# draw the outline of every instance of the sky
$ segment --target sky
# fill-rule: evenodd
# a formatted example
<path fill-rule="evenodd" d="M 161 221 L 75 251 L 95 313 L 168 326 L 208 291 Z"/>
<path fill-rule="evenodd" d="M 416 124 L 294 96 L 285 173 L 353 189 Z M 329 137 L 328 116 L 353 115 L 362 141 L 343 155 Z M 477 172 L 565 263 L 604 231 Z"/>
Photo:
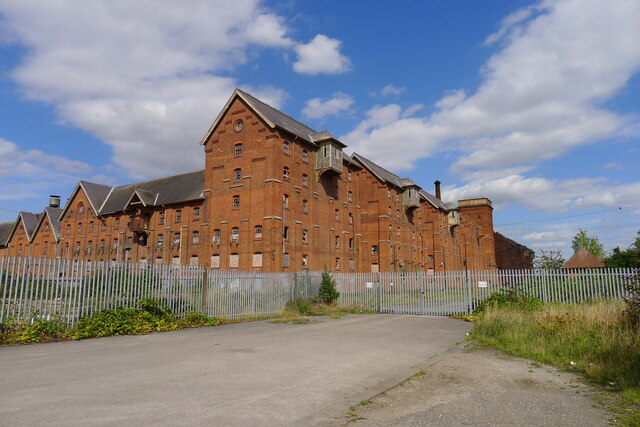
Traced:
<path fill-rule="evenodd" d="M 116 185 L 204 168 L 204 155 L 199 142 L 235 88 L 241 88 L 317 130 L 327 129 L 347 145 L 346 153 L 357 152 L 432 192 L 435 179 L 442 181 L 444 201 L 487 196 L 493 201 L 495 230 L 537 251 L 559 249 L 568 258 L 572 238 L 580 227 L 601 240 L 606 250 L 629 247 L 640 227 L 640 42 L 640 3 L 636 0 L 505 0 L 393 1 L 338 0 L 312 1 L 207 0 L 163 1 L 0 0 L 0 221 L 14 221 L 19 210 L 41 212 L 50 194 L 60 194 L 65 202 L 79 180 Z"/>

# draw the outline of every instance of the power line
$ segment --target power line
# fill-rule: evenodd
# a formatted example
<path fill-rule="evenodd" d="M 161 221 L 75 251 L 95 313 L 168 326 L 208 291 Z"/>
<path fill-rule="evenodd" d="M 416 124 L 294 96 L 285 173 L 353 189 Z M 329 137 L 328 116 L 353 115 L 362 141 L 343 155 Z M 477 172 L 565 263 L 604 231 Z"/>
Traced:
<path fill-rule="evenodd" d="M 9 209 L 3 208 L 0 207 L 0 211 L 1 210 L 17 213 L 19 213 L 21 212 Z"/>
<path fill-rule="evenodd" d="M 580 214 L 566 215 L 566 216 L 550 218 L 534 220 L 525 221 L 512 223 L 500 224 L 495 225 L 496 227 L 517 225 L 534 223 L 541 222 L 545 222 L 578 217 L 600 214 L 613 211 L 617 211 L 628 208 L 633 207 L 640 206 L 640 203 L 624 206 L 620 206 L 616 208 L 607 209 L 603 210 L 589 212 Z"/>

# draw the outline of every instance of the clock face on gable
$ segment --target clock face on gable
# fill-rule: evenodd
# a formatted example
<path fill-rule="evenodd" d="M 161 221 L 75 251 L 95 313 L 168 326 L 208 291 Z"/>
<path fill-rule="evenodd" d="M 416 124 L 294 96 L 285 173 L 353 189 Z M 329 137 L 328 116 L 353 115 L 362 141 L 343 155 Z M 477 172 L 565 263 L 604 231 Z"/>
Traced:
<path fill-rule="evenodd" d="M 235 132 L 239 132 L 243 130 L 244 124 L 245 123 L 241 120 L 237 120 L 234 124 L 234 130 Z"/>

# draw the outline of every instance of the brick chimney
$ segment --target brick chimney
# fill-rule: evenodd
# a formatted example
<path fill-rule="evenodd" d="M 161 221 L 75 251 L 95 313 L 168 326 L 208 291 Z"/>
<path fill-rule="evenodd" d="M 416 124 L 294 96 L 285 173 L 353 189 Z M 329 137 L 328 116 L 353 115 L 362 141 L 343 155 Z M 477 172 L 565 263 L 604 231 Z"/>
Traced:
<path fill-rule="evenodd" d="M 441 183 L 438 179 L 434 182 L 435 186 L 435 197 L 441 200 L 441 189 L 440 187 Z"/>

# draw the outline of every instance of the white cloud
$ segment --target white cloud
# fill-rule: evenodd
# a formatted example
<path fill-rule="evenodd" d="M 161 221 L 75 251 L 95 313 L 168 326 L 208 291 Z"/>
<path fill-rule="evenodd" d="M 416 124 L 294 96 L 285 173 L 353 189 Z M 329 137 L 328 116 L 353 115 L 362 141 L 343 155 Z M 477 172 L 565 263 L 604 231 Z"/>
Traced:
<path fill-rule="evenodd" d="M 247 60 L 249 50 L 259 48 L 292 48 L 298 44 L 290 37 L 283 18 L 265 10 L 259 0 L 211 1 L 188 0 L 183 2 L 143 0 L 138 1 L 84 2 L 65 0 L 44 3 L 36 0 L 2 1 L 0 14 L 3 42 L 20 44 L 28 51 L 10 74 L 26 98 L 55 105 L 61 123 L 84 129 L 113 148 L 113 161 L 135 178 L 152 177 L 202 168 L 203 156 L 198 142 L 238 83 L 235 79 L 221 76 Z M 283 90 L 267 86 L 247 88 L 277 106 L 287 96 Z M 319 40 L 339 45 L 338 41 L 322 36 Z"/>
<path fill-rule="evenodd" d="M 620 0 L 613 3 L 605 0 L 550 0 L 517 12 L 504 20 L 502 29 L 488 41 L 505 40 L 504 46 L 488 60 L 482 69 L 483 81 L 474 93 L 467 94 L 462 90 L 447 92 L 436 104 L 438 111 L 420 120 L 420 134 L 413 137 L 413 150 L 388 150 L 388 140 L 375 138 L 375 134 L 388 134 L 389 129 L 399 127 L 397 122 L 368 127 L 366 132 L 358 132 L 362 124 L 349 134 L 348 142 L 366 155 L 403 169 L 411 169 L 420 158 L 430 156 L 437 150 L 454 150 L 459 154 L 452 171 L 459 173 L 481 170 L 529 165 L 560 156 L 574 148 L 619 135 L 628 137 L 637 126 L 631 118 L 606 109 L 604 101 L 614 97 L 640 69 L 640 25 L 640 3 L 634 0 Z"/>
<path fill-rule="evenodd" d="M 614 162 L 609 162 L 603 166 L 603 168 L 613 170 L 620 170 L 624 169 L 624 166 L 618 163 Z"/>
<path fill-rule="evenodd" d="M 339 92 L 335 92 L 331 98 L 324 100 L 321 98 L 314 98 L 307 101 L 302 111 L 303 116 L 310 119 L 321 119 L 332 115 L 336 115 L 344 111 L 348 111 L 354 102 L 354 99 L 349 95 Z"/>
<path fill-rule="evenodd" d="M 384 88 L 380 90 L 379 94 L 382 96 L 386 96 L 395 95 L 395 96 L 400 95 L 406 91 L 406 87 L 397 87 L 393 85 L 389 84 L 384 87 Z"/>
<path fill-rule="evenodd" d="M 314 75 L 322 73 L 329 74 L 340 74 L 348 71 L 352 68 L 348 57 L 340 53 L 340 49 L 342 44 L 340 40 L 330 38 L 321 34 L 317 34 L 309 43 L 297 45 L 294 49 L 297 54 L 297 61 L 293 63 L 293 68 L 297 73 Z"/>

